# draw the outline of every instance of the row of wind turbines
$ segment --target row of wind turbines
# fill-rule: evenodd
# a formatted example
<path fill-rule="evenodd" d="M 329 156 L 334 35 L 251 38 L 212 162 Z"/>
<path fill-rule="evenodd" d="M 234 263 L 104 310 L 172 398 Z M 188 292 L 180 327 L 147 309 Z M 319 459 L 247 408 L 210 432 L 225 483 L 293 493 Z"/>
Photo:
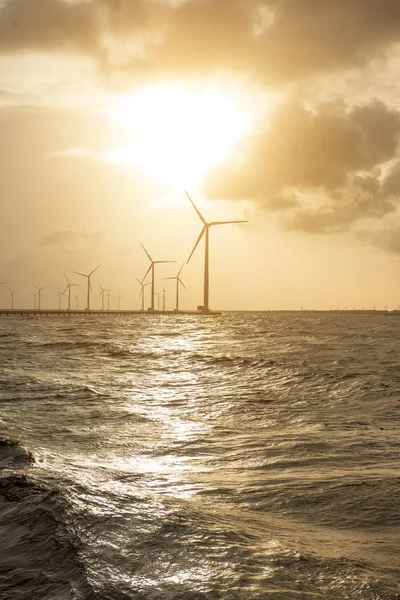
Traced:
<path fill-rule="evenodd" d="M 198 311 L 204 314 L 208 314 L 211 312 L 209 298 L 210 294 L 209 277 L 209 268 L 210 256 L 209 249 L 210 229 L 215 226 L 248 222 L 243 220 L 207 222 L 195 204 L 187 191 L 185 190 L 187 196 L 203 225 L 199 235 L 186 263 L 189 263 L 204 235 L 205 237 L 204 272 L 203 305 L 198 306 Z M 141 311 L 145 310 L 144 302 L 145 300 L 145 287 L 151 284 L 151 302 L 148 312 L 156 312 L 155 305 L 155 296 L 158 295 L 158 311 L 161 297 L 163 306 L 163 310 L 165 313 L 165 289 L 158 293 L 155 290 L 155 265 L 160 264 L 173 263 L 177 261 L 165 260 L 154 260 L 143 244 L 140 243 L 149 260 L 150 264 L 142 280 L 135 278 L 141 286 L 140 297 L 141 295 L 142 306 Z M 75 298 L 75 308 L 77 308 L 78 294 L 74 296 L 71 293 L 71 288 L 77 286 L 78 284 L 70 282 L 64 273 L 67 284 L 63 293 L 59 288 L 59 292 L 56 296 L 59 302 L 59 310 L 61 310 L 61 297 L 67 293 L 68 301 L 68 310 L 71 311 L 71 298 Z M 89 273 L 85 273 L 73 271 L 74 274 L 86 278 L 87 282 L 86 291 L 86 306 L 85 310 L 90 311 L 90 307 L 92 287 L 91 278 L 96 271 L 100 268 L 100 264 Z M 185 264 L 184 262 L 176 276 L 163 278 L 163 280 L 176 280 L 175 295 L 175 307 L 174 312 L 179 312 L 179 296 L 180 286 L 187 290 L 180 276 Z M 101 290 L 100 294 L 102 310 L 105 310 L 105 299 L 108 299 L 108 309 L 111 295 L 109 289 L 105 289 L 99 283 Z M 34 306 L 35 310 L 41 310 L 41 293 L 45 287 L 39 287 L 35 285 L 37 291 L 34 295 Z M 14 309 L 14 298 L 15 292 L 10 289 L 11 308 Z M 113 297 L 118 299 L 118 311 L 120 307 L 121 294 Z M 149 272 L 151 275 L 151 280 L 146 282 Z"/>

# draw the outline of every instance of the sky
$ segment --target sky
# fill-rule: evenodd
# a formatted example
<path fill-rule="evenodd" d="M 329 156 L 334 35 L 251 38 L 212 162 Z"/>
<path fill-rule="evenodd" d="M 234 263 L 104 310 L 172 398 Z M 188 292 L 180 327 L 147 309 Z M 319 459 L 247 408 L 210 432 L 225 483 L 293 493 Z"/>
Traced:
<path fill-rule="evenodd" d="M 99 306 L 99 284 L 122 296 L 121 308 L 140 308 L 139 284 L 149 265 L 140 241 L 155 260 L 177 261 L 156 268 L 156 290 L 167 289 L 167 308 L 174 308 L 174 281 L 161 278 L 175 276 L 189 256 L 203 225 L 184 192 L 186 188 L 207 221 L 244 220 L 249 222 L 212 228 L 210 235 L 210 304 L 213 309 L 236 310 L 371 308 L 396 308 L 400 303 L 400 105 L 400 4 L 399 0 L 123 0 L 0 0 L 0 282 L 0 307 L 10 306 L 9 288 L 15 291 L 14 307 L 33 307 L 34 285 L 43 286 L 42 307 L 57 307 L 56 292 L 65 288 L 64 274 L 78 284 L 80 308 L 85 302 L 84 280 L 72 271 L 88 272 L 101 264 L 93 279 L 93 307 Z M 203 240 L 182 272 L 181 308 L 194 309 L 202 303 L 204 249 Z"/>

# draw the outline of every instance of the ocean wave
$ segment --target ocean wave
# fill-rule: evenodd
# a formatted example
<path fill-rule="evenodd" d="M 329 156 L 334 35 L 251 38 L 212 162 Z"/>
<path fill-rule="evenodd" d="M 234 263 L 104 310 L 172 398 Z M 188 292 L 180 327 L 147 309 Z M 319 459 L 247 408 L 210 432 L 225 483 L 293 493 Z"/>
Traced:
<path fill-rule="evenodd" d="M 4 438 L 0 438 L 0 469 L 11 468 L 22 468 L 30 465 L 34 462 L 34 458 L 33 454 L 22 446 L 20 440 L 13 440 Z"/>
<path fill-rule="evenodd" d="M 79 556 L 80 541 L 68 523 L 67 504 L 60 491 L 51 488 L 24 475 L 15 475 L 0 478 L 0 528 L 1 532 L 0 543 L 0 597 L 4 599 L 21 600 L 32 599 L 61 600 L 73 598 L 75 600 L 96 600 L 96 596 L 87 580 L 84 567 Z"/>

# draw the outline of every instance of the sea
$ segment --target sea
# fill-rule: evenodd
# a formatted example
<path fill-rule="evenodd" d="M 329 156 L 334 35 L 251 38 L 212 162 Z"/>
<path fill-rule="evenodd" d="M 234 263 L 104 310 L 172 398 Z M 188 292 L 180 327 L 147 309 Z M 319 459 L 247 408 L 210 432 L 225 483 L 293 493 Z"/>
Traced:
<path fill-rule="evenodd" d="M 394 600 L 400 598 L 400 317 L 389 313 L 303 312 L 227 313 L 212 317 L 192 315 L 96 315 L 21 318 L 14 316 L 0 316 L 0 600 Z"/>

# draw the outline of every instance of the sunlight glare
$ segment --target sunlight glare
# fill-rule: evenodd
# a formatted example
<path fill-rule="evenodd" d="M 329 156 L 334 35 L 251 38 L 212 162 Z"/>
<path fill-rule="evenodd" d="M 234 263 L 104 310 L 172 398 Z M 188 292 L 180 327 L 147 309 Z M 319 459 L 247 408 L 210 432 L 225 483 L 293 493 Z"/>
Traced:
<path fill-rule="evenodd" d="M 241 110 L 234 98 L 213 87 L 204 88 L 200 91 L 195 92 L 177 84 L 161 84 L 147 88 L 136 94 L 117 98 L 108 112 L 112 119 L 125 129 L 133 140 L 127 145 L 106 152 L 105 159 L 110 162 L 133 164 L 151 177 L 173 185 L 197 187 L 207 170 L 220 163 L 233 146 L 250 127 L 250 117 Z"/>

